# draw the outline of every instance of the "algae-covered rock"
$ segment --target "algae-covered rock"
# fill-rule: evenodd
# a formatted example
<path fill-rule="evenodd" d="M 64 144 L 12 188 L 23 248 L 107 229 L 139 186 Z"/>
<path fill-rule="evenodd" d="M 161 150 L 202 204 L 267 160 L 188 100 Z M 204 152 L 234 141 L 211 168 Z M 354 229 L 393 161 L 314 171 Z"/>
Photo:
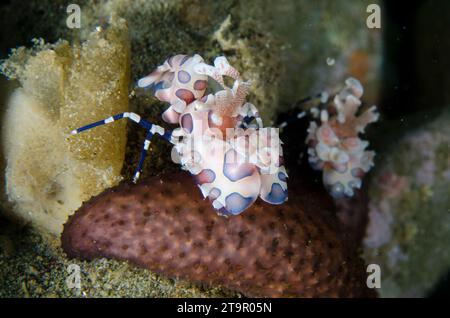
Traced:
<path fill-rule="evenodd" d="M 123 20 L 116 20 L 106 32 L 93 32 L 83 44 L 71 46 L 63 40 L 51 46 L 37 40 L 33 49 L 18 48 L 2 66 L 3 73 L 10 78 L 19 80 L 21 86 L 11 94 L 3 124 L 3 144 L 6 163 L 6 190 L 9 200 L 13 202 L 13 211 L 20 217 L 53 234 L 59 234 L 68 215 L 74 212 L 85 200 L 120 181 L 120 173 L 123 163 L 126 139 L 124 123 L 97 130 L 78 136 L 70 136 L 71 130 L 84 124 L 108 117 L 112 114 L 128 110 L 129 52 L 129 42 L 126 25 Z"/>
<path fill-rule="evenodd" d="M 369 224 L 365 239 L 365 258 L 368 263 L 375 263 L 381 265 L 381 296 L 390 297 L 422 297 L 430 293 L 433 286 L 443 277 L 450 267 L 450 251 L 448 247 L 450 242 L 450 115 L 448 111 L 435 121 L 409 133 L 389 149 L 380 161 L 376 172 L 369 188 Z"/>

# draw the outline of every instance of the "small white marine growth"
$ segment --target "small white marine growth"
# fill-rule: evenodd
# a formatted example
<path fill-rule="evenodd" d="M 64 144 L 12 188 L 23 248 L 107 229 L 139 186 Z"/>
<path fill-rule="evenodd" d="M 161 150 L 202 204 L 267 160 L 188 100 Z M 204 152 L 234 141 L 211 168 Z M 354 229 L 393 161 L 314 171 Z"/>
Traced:
<path fill-rule="evenodd" d="M 378 120 L 379 115 L 375 105 L 358 115 L 356 115 L 361 105 L 360 99 L 363 94 L 363 88 L 359 81 L 353 78 L 345 80 L 346 87 L 335 96 L 333 101 L 328 108 L 318 112 L 316 117 L 320 117 L 320 125 L 315 121 L 310 122 L 306 141 L 308 145 L 309 162 L 314 169 L 323 171 L 323 183 L 334 198 L 349 197 L 353 196 L 355 188 L 360 189 L 362 182 L 362 177 L 370 170 L 373 165 L 374 152 L 365 150 L 370 143 L 359 138 L 359 134 L 364 132 L 367 125 Z"/>

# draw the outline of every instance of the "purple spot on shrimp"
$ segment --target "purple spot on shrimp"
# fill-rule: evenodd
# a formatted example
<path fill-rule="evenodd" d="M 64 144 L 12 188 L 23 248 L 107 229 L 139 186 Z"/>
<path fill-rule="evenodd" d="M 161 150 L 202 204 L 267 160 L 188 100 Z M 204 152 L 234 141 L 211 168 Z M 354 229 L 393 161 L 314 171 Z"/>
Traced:
<path fill-rule="evenodd" d="M 209 169 L 203 169 L 199 174 L 195 175 L 195 179 L 197 183 L 197 184 L 201 185 L 205 183 L 212 183 L 215 179 L 216 177 L 215 172 Z"/>
<path fill-rule="evenodd" d="M 345 189 L 343 184 L 340 182 L 336 182 L 336 183 L 330 186 L 329 189 L 330 194 L 333 198 L 338 199 L 343 197 L 345 193 Z"/>
<path fill-rule="evenodd" d="M 271 190 L 267 195 L 265 199 L 267 201 L 272 204 L 281 204 L 285 202 L 287 198 L 287 189 L 286 191 L 282 189 L 281 185 L 277 183 L 273 183 L 271 189 Z"/>
<path fill-rule="evenodd" d="M 154 91 L 156 91 L 160 89 L 164 89 L 164 81 L 160 81 L 160 82 L 155 83 L 153 87 Z"/>
<path fill-rule="evenodd" d="M 188 113 L 189 114 L 184 114 L 181 118 L 181 127 L 185 129 L 188 133 L 191 133 L 193 130 L 193 121 L 192 116 Z"/>
<path fill-rule="evenodd" d="M 234 214 L 231 214 L 228 210 L 227 212 L 226 208 L 223 207 L 218 210 L 217 211 L 218 214 L 222 216 L 230 216 Z"/>
<path fill-rule="evenodd" d="M 173 58 L 176 56 L 171 56 L 173 57 L 170 57 L 167 61 L 171 68 L 172 66 L 173 68 L 172 60 L 173 62 Z"/>
<path fill-rule="evenodd" d="M 287 177 L 286 174 L 282 173 L 284 172 L 279 172 L 278 175 L 279 180 L 286 182 L 287 181 Z"/>
<path fill-rule="evenodd" d="M 218 198 L 221 194 L 221 192 L 218 188 L 214 188 L 209 192 L 208 197 L 209 199 L 214 200 Z"/>
<path fill-rule="evenodd" d="M 195 98 L 193 93 L 191 91 L 184 89 L 178 89 L 175 94 L 177 97 L 186 102 L 186 104 L 189 104 L 194 101 Z"/>
<path fill-rule="evenodd" d="M 197 80 L 194 84 L 194 89 L 197 90 L 201 90 L 199 91 L 206 89 L 207 83 L 207 81 L 203 80 Z"/>
<path fill-rule="evenodd" d="M 188 83 L 191 79 L 191 77 L 189 73 L 185 71 L 182 70 L 178 72 L 178 80 L 182 83 Z"/>
<path fill-rule="evenodd" d="M 184 56 L 180 62 L 180 66 L 182 66 L 190 57 L 186 55 L 187 56 Z"/>
<path fill-rule="evenodd" d="M 225 201 L 226 205 L 225 209 L 229 214 L 236 215 L 241 213 L 253 203 L 254 199 L 255 198 L 249 197 L 244 197 L 238 193 L 234 192 L 232 193 L 226 197 Z"/>
<path fill-rule="evenodd" d="M 251 164 L 247 163 L 243 163 L 239 162 L 238 157 L 238 153 L 233 149 L 228 151 L 225 155 L 223 170 L 223 174 L 230 180 L 234 182 L 244 178 L 252 175 L 255 171 L 255 166 Z"/>

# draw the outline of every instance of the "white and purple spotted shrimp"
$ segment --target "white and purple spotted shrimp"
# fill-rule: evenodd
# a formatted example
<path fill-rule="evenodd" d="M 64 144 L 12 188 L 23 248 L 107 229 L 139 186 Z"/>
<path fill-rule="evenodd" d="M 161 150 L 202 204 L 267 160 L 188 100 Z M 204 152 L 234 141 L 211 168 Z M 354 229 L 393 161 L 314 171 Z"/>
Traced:
<path fill-rule="evenodd" d="M 354 78 L 348 78 L 345 82 L 345 87 L 331 99 L 329 94 L 325 92 L 317 96 L 321 99 L 321 109 L 315 107 L 310 110 L 313 119 L 310 123 L 306 140 L 308 147 L 308 160 L 313 169 L 322 171 L 323 183 L 333 198 L 352 197 L 357 189 L 361 188 L 363 176 L 372 168 L 375 152 L 366 150 L 370 142 L 361 139 L 359 135 L 363 133 L 367 125 L 377 121 L 379 117 L 376 106 L 372 106 L 360 114 L 358 112 L 362 104 L 360 100 L 363 94 L 363 88 L 360 82 Z M 306 112 L 301 112 L 298 117 L 306 116 Z M 282 128 L 289 123 L 281 123 Z M 303 101 L 311 100 L 307 98 Z"/>
<path fill-rule="evenodd" d="M 270 204 L 283 204 L 287 199 L 287 174 L 282 162 L 282 150 L 277 129 L 264 127 L 256 107 L 245 100 L 251 83 L 243 81 L 238 71 L 230 65 L 225 57 L 216 58 L 213 65 L 206 64 L 198 54 L 191 57 L 184 55 L 176 55 L 167 60 L 152 73 L 138 81 L 138 87 L 153 89 L 155 97 L 170 104 L 162 116 L 163 120 L 172 124 L 178 123 L 180 127 L 170 131 L 149 122 L 134 113 L 122 113 L 71 131 L 75 134 L 123 118 L 128 118 L 144 127 L 148 132 L 133 181 L 137 182 L 149 147 L 151 137 L 156 133 L 174 145 L 173 159 L 194 176 L 203 196 L 209 198 L 214 208 L 222 215 L 236 215 L 241 213 L 251 205 L 259 197 Z M 209 79 L 216 81 L 221 89 L 214 93 L 206 94 Z M 229 77 L 235 82 L 231 88 L 226 86 L 224 77 Z"/>

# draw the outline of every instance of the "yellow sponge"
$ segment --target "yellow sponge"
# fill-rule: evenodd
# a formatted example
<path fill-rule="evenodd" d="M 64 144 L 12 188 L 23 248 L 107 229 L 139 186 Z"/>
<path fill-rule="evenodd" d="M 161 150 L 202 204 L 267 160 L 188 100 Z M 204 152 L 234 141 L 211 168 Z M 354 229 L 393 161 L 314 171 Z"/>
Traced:
<path fill-rule="evenodd" d="M 40 44 L 39 48 L 28 50 L 23 48 L 17 49 L 3 67 L 5 74 L 20 81 L 21 85 L 12 95 L 9 101 L 3 124 L 3 144 L 6 161 L 6 191 L 9 199 L 13 204 L 13 213 L 30 222 L 46 232 L 58 235 L 62 230 L 62 225 L 70 214 L 74 212 L 82 203 L 103 190 L 117 184 L 121 179 L 120 173 L 124 161 L 126 140 L 125 122 L 119 122 L 97 128 L 79 135 L 70 135 L 71 130 L 86 124 L 106 118 L 117 113 L 128 111 L 128 98 L 130 45 L 127 27 L 124 20 L 116 19 L 106 30 L 93 32 L 83 44 L 70 46 L 65 40 L 52 45 Z"/>

